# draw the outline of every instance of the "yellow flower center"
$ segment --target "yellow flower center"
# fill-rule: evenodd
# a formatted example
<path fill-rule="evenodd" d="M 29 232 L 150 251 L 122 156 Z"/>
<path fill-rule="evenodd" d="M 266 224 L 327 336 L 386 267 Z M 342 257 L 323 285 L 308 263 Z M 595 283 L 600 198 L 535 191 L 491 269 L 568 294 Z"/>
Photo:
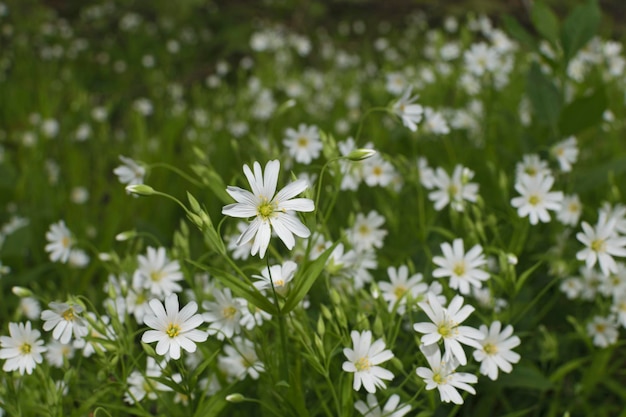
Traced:
<path fill-rule="evenodd" d="M 540 202 L 540 198 L 536 195 L 531 195 L 528 200 L 528 201 L 530 205 L 535 206 Z"/>
<path fill-rule="evenodd" d="M 590 246 L 593 251 L 598 252 L 604 252 L 605 250 L 605 244 L 604 240 L 600 239 L 596 239 L 592 241 Z"/>
<path fill-rule="evenodd" d="M 406 294 L 407 289 L 406 287 L 402 285 L 398 285 L 394 290 L 394 292 L 395 296 L 399 299 L 404 296 L 405 292 Z"/>
<path fill-rule="evenodd" d="M 32 349 L 31 345 L 27 343 L 25 343 L 21 345 L 19 349 L 21 354 L 25 355 L 30 353 Z"/>
<path fill-rule="evenodd" d="M 279 287 L 283 287 L 285 285 L 285 281 L 281 279 L 277 280 L 272 282 L 274 282 L 274 286 Z"/>
<path fill-rule="evenodd" d="M 491 343 L 488 343 L 483 346 L 483 350 L 489 355 L 493 355 L 497 353 L 498 351 L 497 346 Z"/>
<path fill-rule="evenodd" d="M 599 323 L 595 325 L 596 332 L 600 333 L 604 333 L 606 330 L 606 325 L 602 324 L 603 323 Z"/>
<path fill-rule="evenodd" d="M 297 145 L 300 147 L 307 147 L 307 146 L 309 142 L 308 138 L 304 137 L 299 137 L 297 140 Z"/>
<path fill-rule="evenodd" d="M 448 188 L 448 192 L 450 196 L 455 196 L 458 194 L 458 190 L 459 191 L 457 186 L 453 184 L 451 184 Z"/>
<path fill-rule="evenodd" d="M 535 176 L 537 174 L 537 170 L 534 167 L 530 166 L 525 168 L 525 172 L 530 176 Z"/>
<path fill-rule="evenodd" d="M 61 239 L 61 243 L 64 248 L 69 248 L 71 245 L 71 238 L 67 236 L 65 236 Z"/>
<path fill-rule="evenodd" d="M 370 369 L 371 365 L 368 357 L 362 357 L 356 361 L 355 366 L 358 372 L 359 371 L 366 371 Z"/>
<path fill-rule="evenodd" d="M 580 207 L 577 203 L 573 202 L 574 203 L 570 203 L 568 207 L 568 210 L 573 213 L 576 213 L 580 211 Z"/>
<path fill-rule="evenodd" d="M 179 326 L 177 324 L 171 323 L 170 323 L 166 331 L 166 334 L 171 338 L 173 338 L 179 335 L 181 330 Z"/>
<path fill-rule="evenodd" d="M 367 235 L 370 233 L 370 229 L 366 224 L 365 226 L 364 224 L 359 226 L 358 230 L 361 235 Z"/>
<path fill-rule="evenodd" d="M 150 279 L 154 282 L 158 282 L 162 279 L 163 275 L 162 271 L 153 271 L 148 275 L 150 275 Z"/>
<path fill-rule="evenodd" d="M 257 211 L 260 216 L 264 219 L 267 219 L 272 216 L 272 215 L 275 210 L 275 205 L 267 201 L 267 199 L 263 199 L 261 204 L 258 206 Z"/>
<path fill-rule="evenodd" d="M 383 172 L 381 167 L 379 166 L 375 166 L 372 171 L 375 176 L 380 176 L 382 173 Z"/>
<path fill-rule="evenodd" d="M 75 318 L 75 316 L 73 308 L 70 307 L 70 308 L 62 313 L 62 316 L 64 320 L 69 321 L 73 321 Z"/>
<path fill-rule="evenodd" d="M 432 378 L 434 382 L 440 385 L 440 384 L 444 384 L 446 382 L 446 378 L 439 373 L 439 372 L 435 372 Z"/>
<path fill-rule="evenodd" d="M 454 265 L 453 272 L 456 276 L 460 276 L 464 275 L 466 270 L 465 265 L 463 262 L 459 262 Z"/>
<path fill-rule="evenodd" d="M 234 317 L 237 311 L 238 310 L 234 307 L 230 306 L 223 309 L 222 313 L 225 318 L 230 319 Z"/>
<path fill-rule="evenodd" d="M 439 334 L 445 339 L 446 338 L 453 335 L 455 331 L 457 324 L 449 320 L 445 320 L 443 323 L 439 324 L 437 329 Z"/>

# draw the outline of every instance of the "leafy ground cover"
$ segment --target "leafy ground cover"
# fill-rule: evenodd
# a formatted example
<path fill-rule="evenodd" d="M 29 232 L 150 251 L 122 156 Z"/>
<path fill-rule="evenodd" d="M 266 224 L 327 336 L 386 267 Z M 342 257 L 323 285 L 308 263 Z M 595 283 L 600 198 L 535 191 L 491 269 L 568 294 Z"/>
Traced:
<path fill-rule="evenodd" d="M 563 11 L 535 1 L 525 22 L 510 16 L 445 16 L 435 22 L 413 10 L 400 21 L 345 19 L 312 28 L 298 12 L 288 26 L 258 18 L 242 24 L 215 5 L 190 2 L 149 7 L 109 1 L 68 9 L 32 3 L 0 3 L 0 283 L 0 358 L 3 364 L 0 407 L 9 416 L 226 416 L 623 416 L 626 307 L 626 213 L 624 202 L 626 77 L 623 44 L 602 35 L 602 11 L 594 0 Z M 329 9 L 312 10 L 322 17 Z"/>

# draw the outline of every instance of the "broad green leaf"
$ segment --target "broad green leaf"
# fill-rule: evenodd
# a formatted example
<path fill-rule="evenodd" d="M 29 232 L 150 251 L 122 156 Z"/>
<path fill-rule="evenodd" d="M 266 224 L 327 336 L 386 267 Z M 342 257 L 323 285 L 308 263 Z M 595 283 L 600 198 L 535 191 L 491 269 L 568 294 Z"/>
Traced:
<path fill-rule="evenodd" d="M 546 391 L 552 388 L 553 386 L 552 382 L 547 378 L 536 368 L 524 365 L 518 365 L 514 367 L 512 374 L 503 374 L 498 379 L 498 384 L 502 387 L 509 387 L 526 388 L 541 391 Z"/>
<path fill-rule="evenodd" d="M 563 47 L 564 55 L 566 62 L 573 58 L 578 51 L 595 35 L 599 26 L 601 18 L 601 13 L 596 0 L 588 0 L 586 4 L 577 6 L 564 21 L 562 28 L 561 38 Z"/>
<path fill-rule="evenodd" d="M 533 62 L 528 72 L 526 90 L 533 109 L 534 118 L 538 123 L 552 127 L 556 127 L 559 120 L 562 104 L 561 94 L 556 86 L 549 76 L 543 73 L 538 63 Z"/>
<path fill-rule="evenodd" d="M 554 45 L 558 44 L 560 31 L 558 18 L 547 5 L 540 1 L 535 1 L 532 8 L 531 17 L 533 24 L 538 32 L 547 40 Z"/>
<path fill-rule="evenodd" d="M 588 128 L 592 127 L 601 123 L 603 119 L 603 114 L 607 106 L 607 100 L 604 88 L 600 88 L 588 96 L 581 97 L 576 99 L 565 107 L 561 114 L 559 124 L 560 131 L 562 136 L 568 136 L 576 134 Z"/>
<path fill-rule="evenodd" d="M 233 292 L 237 296 L 242 297 L 255 306 L 272 315 L 277 315 L 278 312 L 275 306 L 261 293 L 253 286 L 245 282 L 231 274 L 223 270 L 198 263 L 189 259 L 186 261 L 197 267 L 208 272 Z"/>
<path fill-rule="evenodd" d="M 290 292 L 286 302 L 283 307 L 282 312 L 286 314 L 295 308 L 308 292 L 325 267 L 327 261 L 338 242 L 335 242 L 332 246 L 325 250 L 319 257 L 309 264 L 300 272 L 294 277 L 294 286 Z"/>
<path fill-rule="evenodd" d="M 505 30 L 515 39 L 529 47 L 533 49 L 538 49 L 537 42 L 535 38 L 513 17 L 509 15 L 504 15 L 502 19 Z"/>

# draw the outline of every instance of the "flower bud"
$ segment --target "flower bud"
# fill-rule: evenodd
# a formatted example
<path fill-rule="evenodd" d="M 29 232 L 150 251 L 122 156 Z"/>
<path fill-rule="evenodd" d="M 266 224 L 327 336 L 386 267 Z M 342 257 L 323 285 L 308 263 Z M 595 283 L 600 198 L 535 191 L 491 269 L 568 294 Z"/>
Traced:
<path fill-rule="evenodd" d="M 355 162 L 362 161 L 372 157 L 373 156 L 378 152 L 372 149 L 360 148 L 350 152 L 346 157 L 348 159 Z"/>
<path fill-rule="evenodd" d="M 140 195 L 147 196 L 153 195 L 156 191 L 151 187 L 145 184 L 136 184 L 134 185 L 129 185 L 125 188 L 127 192 L 134 194 Z"/>
<path fill-rule="evenodd" d="M 230 394 L 225 397 L 226 401 L 233 403 L 237 403 L 245 401 L 245 397 L 242 394 L 238 393 L 233 393 L 235 394 Z"/>
<path fill-rule="evenodd" d="M 23 298 L 24 297 L 29 297 L 33 296 L 33 295 L 32 291 L 24 287 L 17 286 L 13 286 L 15 287 L 12 287 L 12 292 L 19 297 Z"/>
<path fill-rule="evenodd" d="M 126 231 L 119 233 L 115 236 L 115 240 L 121 242 L 134 238 L 137 234 L 135 230 L 128 230 L 130 231 Z"/>

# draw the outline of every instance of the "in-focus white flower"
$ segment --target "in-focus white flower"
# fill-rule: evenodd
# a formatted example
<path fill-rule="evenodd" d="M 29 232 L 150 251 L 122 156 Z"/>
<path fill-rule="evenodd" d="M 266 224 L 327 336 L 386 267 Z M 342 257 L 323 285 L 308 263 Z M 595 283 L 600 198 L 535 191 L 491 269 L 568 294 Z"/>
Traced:
<path fill-rule="evenodd" d="M 258 280 L 252 284 L 259 290 L 272 289 L 272 286 L 276 292 L 282 296 L 286 296 L 289 289 L 288 285 L 295 275 L 295 272 L 297 268 L 297 264 L 292 261 L 287 261 L 280 265 L 274 265 L 268 268 L 268 266 L 262 270 L 261 275 L 253 275 L 252 277 Z"/>
<path fill-rule="evenodd" d="M 120 155 L 119 158 L 123 164 L 117 167 L 113 170 L 114 174 L 118 176 L 119 181 L 123 184 L 134 185 L 143 184 L 146 173 L 146 169 L 135 161 L 133 159 Z"/>
<path fill-rule="evenodd" d="M 283 141 L 283 143 L 287 148 L 290 154 L 297 162 L 309 165 L 311 161 L 318 158 L 322 149 L 322 143 L 316 126 L 308 126 L 304 124 L 300 124 L 297 131 L 292 128 L 287 128 L 285 133 L 286 137 Z"/>
<path fill-rule="evenodd" d="M 411 411 L 411 406 L 408 404 L 400 404 L 400 396 L 396 394 L 391 395 L 382 409 L 381 409 L 377 399 L 374 395 L 368 393 L 367 398 L 366 396 L 367 404 L 361 400 L 357 401 L 354 405 L 355 409 L 364 417 L 402 417 Z"/>
<path fill-rule="evenodd" d="M 70 231 L 66 226 L 64 221 L 62 219 L 61 221 L 51 224 L 49 229 L 46 234 L 46 238 L 49 243 L 45 246 L 45 250 L 49 253 L 50 260 L 54 262 L 59 262 L 66 263 L 69 259 L 74 240 Z"/>
<path fill-rule="evenodd" d="M 138 255 L 138 261 L 139 265 L 133 276 L 133 285 L 149 289 L 150 293 L 156 297 L 164 297 L 175 292 L 179 292 L 183 289 L 177 282 L 183 279 L 183 275 L 180 268 L 178 261 L 170 261 L 167 256 L 165 248 L 161 247 L 156 249 L 148 246 L 146 255 Z"/>
<path fill-rule="evenodd" d="M 616 322 L 613 317 L 594 316 L 592 320 L 587 325 L 587 332 L 593 339 L 593 345 L 600 347 L 607 347 L 616 344 L 619 334 Z"/>
<path fill-rule="evenodd" d="M 463 306 L 464 298 L 458 295 L 451 300 L 447 308 L 443 307 L 435 295 L 429 292 L 427 296 L 428 301 L 418 303 L 432 322 L 420 322 L 413 325 L 414 330 L 425 335 L 421 337 L 421 343 L 427 347 L 434 344 L 443 339 L 445 350 L 445 362 L 450 357 L 454 358 L 462 365 L 467 365 L 467 359 L 461 343 L 476 348 L 480 348 L 480 340 L 484 339 L 485 335 L 477 329 L 467 326 L 459 325 L 475 310 L 473 306 L 467 305 Z"/>
<path fill-rule="evenodd" d="M 561 209 L 563 197 L 563 193 L 559 191 L 551 192 L 550 190 L 554 182 L 554 177 L 550 176 L 539 175 L 531 176 L 523 174 L 514 185 L 520 196 L 511 199 L 511 205 L 516 208 L 520 217 L 529 217 L 530 223 L 535 226 L 539 221 L 547 224 L 551 219 L 548 210 L 557 211 Z"/>
<path fill-rule="evenodd" d="M 75 340 L 85 337 L 88 333 L 88 328 L 86 323 L 80 315 L 84 308 L 78 304 L 68 303 L 49 302 L 50 310 L 44 310 L 41 314 L 41 319 L 44 320 L 43 326 L 43 330 L 48 331 L 53 330 L 52 337 L 64 344 L 68 344 L 74 334 Z"/>
<path fill-rule="evenodd" d="M 500 321 L 494 321 L 489 328 L 484 324 L 480 326 L 479 330 L 486 335 L 484 339 L 480 341 L 482 347 L 474 351 L 473 355 L 476 360 L 481 363 L 480 369 L 480 373 L 487 376 L 494 381 L 498 378 L 498 369 L 509 374 L 512 369 L 512 363 L 517 363 L 520 359 L 520 355 L 510 349 L 517 347 L 521 342 L 518 336 L 512 336 L 513 330 L 512 325 L 507 325 L 503 330 Z"/>
<path fill-rule="evenodd" d="M 565 172 L 570 172 L 572 169 L 572 165 L 577 161 L 578 155 L 579 150 L 578 150 L 576 138 L 572 136 L 562 141 L 555 144 L 549 151 L 556 157 L 562 171 Z"/>
<path fill-rule="evenodd" d="M 6 359 L 3 368 L 4 372 L 19 371 L 22 376 L 25 372 L 30 375 L 37 364 L 43 362 L 42 353 L 46 351 L 46 347 L 42 345 L 44 342 L 39 338 L 40 332 L 31 328 L 31 324 L 29 321 L 25 324 L 21 323 L 9 323 L 9 330 L 10 336 L 0 336 L 0 359 Z"/>
<path fill-rule="evenodd" d="M 390 350 L 386 350 L 384 341 L 379 339 L 372 343 L 372 334 L 370 330 L 361 332 L 355 331 L 351 331 L 351 337 L 354 349 L 344 348 L 343 352 L 348 360 L 343 363 L 342 368 L 345 372 L 354 373 L 353 390 L 358 391 L 363 385 L 369 393 L 375 393 L 377 388 L 386 388 L 385 380 L 392 380 L 394 376 L 391 372 L 379 366 L 382 363 L 390 359 L 394 356 Z"/>
<path fill-rule="evenodd" d="M 482 246 L 476 245 L 465 254 L 463 240 L 459 238 L 454 240 L 452 245 L 446 242 L 440 245 L 444 256 L 435 256 L 432 261 L 439 267 L 433 271 L 432 275 L 437 278 L 446 277 L 450 278 L 450 288 L 454 289 L 458 289 L 461 294 L 466 295 L 470 293 L 470 287 L 481 288 L 483 282 L 489 278 L 489 274 L 483 268 L 487 263 L 482 250 Z"/>
<path fill-rule="evenodd" d="M 587 247 L 576 253 L 577 260 L 584 260 L 588 268 L 592 268 L 598 262 L 602 271 L 605 276 L 617 272 L 617 266 L 613 256 L 626 257 L 626 238 L 615 234 L 615 219 L 611 218 L 607 219 L 602 213 L 595 228 L 590 225 L 586 222 L 582 222 L 583 232 L 577 233 L 576 238 Z"/>
<path fill-rule="evenodd" d="M 393 113 L 400 117 L 404 126 L 408 127 L 411 131 L 415 132 L 417 129 L 417 124 L 422 120 L 423 108 L 420 104 L 416 104 L 415 101 L 419 98 L 419 94 L 411 97 L 412 87 L 408 87 L 400 98 L 392 106 Z"/>
<path fill-rule="evenodd" d="M 237 244 L 243 246 L 254 238 L 251 250 L 253 256 L 258 253 L 262 259 L 268 247 L 272 231 L 276 233 L 288 249 L 293 249 L 295 242 L 294 235 L 305 238 L 310 236 L 310 231 L 293 213 L 297 211 L 304 212 L 310 212 L 314 210 L 314 204 L 312 200 L 305 198 L 293 198 L 307 188 L 306 180 L 297 180 L 289 184 L 276 193 L 276 188 L 280 165 L 278 160 L 268 161 L 263 174 L 259 162 L 253 164 L 254 174 L 247 164 L 243 166 L 244 173 L 250 185 L 252 192 L 233 186 L 227 186 L 227 192 L 238 202 L 223 207 L 222 214 L 238 218 L 254 218 L 247 229 L 239 238 Z"/>
<path fill-rule="evenodd" d="M 441 353 L 437 345 L 433 345 L 429 347 L 422 346 L 420 347 L 428 362 L 430 368 L 420 367 L 416 368 L 416 374 L 422 378 L 426 384 L 426 390 L 438 389 L 440 396 L 442 402 L 458 404 L 463 404 L 463 399 L 458 391 L 460 389 L 468 392 L 472 394 L 476 394 L 475 389 L 470 384 L 476 383 L 478 379 L 475 375 L 467 373 L 456 373 L 457 362 L 454 357 L 447 357 L 447 355 L 442 359 Z"/>
<path fill-rule="evenodd" d="M 191 301 L 179 311 L 178 294 L 170 294 L 163 305 L 158 299 L 153 299 L 148 303 L 153 313 L 144 315 L 144 323 L 152 329 L 145 332 L 141 338 L 144 343 L 158 342 L 155 349 L 157 354 L 165 356 L 168 352 L 172 359 L 179 359 L 181 354 L 181 348 L 188 352 L 195 352 L 196 348 L 195 342 L 203 342 L 207 340 L 208 336 L 207 332 L 196 329 L 204 322 L 201 314 L 195 314 L 198 308 L 197 303 Z"/>
<path fill-rule="evenodd" d="M 389 282 L 385 281 L 380 281 L 378 285 L 382 293 L 383 299 L 388 302 L 388 308 L 391 313 L 395 307 L 398 314 L 403 315 L 406 309 L 407 299 L 412 302 L 416 301 L 428 291 L 428 285 L 422 281 L 423 277 L 421 273 L 417 273 L 409 277 L 409 269 L 405 264 L 397 268 L 392 267 L 388 267 L 387 272 L 388 272 Z"/>

